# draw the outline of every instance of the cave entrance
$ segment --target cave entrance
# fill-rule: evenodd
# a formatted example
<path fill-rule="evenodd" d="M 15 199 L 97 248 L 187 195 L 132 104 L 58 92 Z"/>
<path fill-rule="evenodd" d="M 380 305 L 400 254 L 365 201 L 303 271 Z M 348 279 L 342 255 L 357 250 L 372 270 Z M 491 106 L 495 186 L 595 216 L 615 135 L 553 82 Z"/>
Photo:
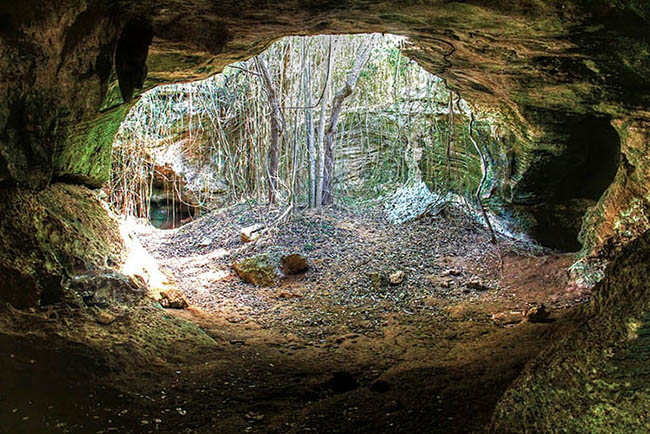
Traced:
<path fill-rule="evenodd" d="M 568 148 L 567 157 L 571 163 L 567 175 L 558 188 L 558 199 L 562 200 L 577 199 L 588 199 L 597 202 L 612 182 L 617 172 L 620 160 L 620 138 L 608 118 L 601 118 L 593 117 L 581 121 L 575 124 L 568 142 Z"/>
<path fill-rule="evenodd" d="M 156 202 L 156 179 L 174 180 L 165 191 L 187 203 L 191 196 L 202 212 L 178 230 L 160 231 L 142 224 L 136 235 L 162 271 L 142 274 L 162 277 L 150 285 L 166 316 L 198 325 L 201 331 L 182 343 L 175 334 L 164 341 L 176 359 L 172 379 L 163 378 L 155 385 L 176 398 L 171 415 L 208 408 L 212 432 L 245 431 L 242 420 L 259 432 L 353 431 L 352 425 L 366 427 L 369 432 L 386 432 L 386 425 L 414 432 L 433 424 L 445 432 L 472 432 L 487 424 L 497 399 L 529 359 L 548 343 L 548 332 L 571 304 L 583 301 L 584 294 L 566 292 L 566 270 L 574 257 L 537 251 L 529 240 L 508 237 L 501 221 L 490 213 L 500 243 L 492 244 L 475 196 L 480 182 L 486 176 L 482 198 L 495 188 L 496 172 L 484 173 L 480 158 L 498 165 L 501 157 L 493 123 L 478 113 L 470 134 L 471 107 L 442 82 L 402 55 L 402 38 L 364 35 L 281 39 L 258 58 L 228 67 L 223 74 L 201 82 L 159 87 L 142 96 L 117 136 L 111 197 L 116 209 L 128 209 L 123 203 Z M 138 179 L 143 168 L 151 174 Z M 145 252 L 132 257 L 142 262 Z M 168 393 L 181 386 L 183 393 Z"/>
<path fill-rule="evenodd" d="M 583 218 L 587 210 L 595 205 L 614 179 L 620 162 L 620 138 L 607 117 L 591 117 L 571 123 L 565 127 L 571 131 L 566 150 L 561 156 L 551 159 L 548 167 L 539 172 L 553 174 L 549 177 L 553 185 L 549 188 L 551 198 L 545 203 L 530 208 L 536 220 L 536 226 L 532 234 L 544 246 L 568 252 L 578 252 L 582 246 L 578 238 L 583 224 Z"/>

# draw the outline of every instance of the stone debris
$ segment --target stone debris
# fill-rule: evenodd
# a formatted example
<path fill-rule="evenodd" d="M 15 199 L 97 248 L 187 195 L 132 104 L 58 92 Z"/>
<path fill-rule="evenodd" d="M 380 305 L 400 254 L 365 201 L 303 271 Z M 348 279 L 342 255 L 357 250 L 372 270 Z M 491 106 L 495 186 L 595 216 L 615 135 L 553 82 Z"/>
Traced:
<path fill-rule="evenodd" d="M 527 311 L 526 316 L 529 322 L 536 323 L 540 323 L 546 321 L 550 315 L 550 312 L 543 303 L 542 305 L 532 307 Z"/>
<path fill-rule="evenodd" d="M 159 302 L 164 308 L 179 309 L 186 309 L 189 305 L 189 304 L 184 295 L 183 292 L 177 289 L 168 289 L 170 290 L 161 291 L 160 294 L 161 297 Z"/>
<path fill-rule="evenodd" d="M 240 234 L 241 232 L 241 241 L 244 243 L 255 241 L 260 238 L 265 228 L 265 226 L 261 224 L 255 224 L 241 229 Z"/>
<path fill-rule="evenodd" d="M 232 266 L 240 278 L 246 282 L 259 286 L 270 287 L 277 286 L 282 278 L 288 275 L 294 275 L 306 271 L 309 267 L 308 259 L 303 255 L 299 253 L 291 253 L 287 254 L 270 248 L 270 251 L 240 260 L 233 263 Z"/>
<path fill-rule="evenodd" d="M 397 285 L 401 284 L 404 280 L 405 279 L 405 275 L 404 271 L 400 270 L 393 272 L 389 276 L 389 280 L 391 285 Z"/>
<path fill-rule="evenodd" d="M 108 325 L 112 323 L 116 320 L 116 317 L 110 313 L 105 311 L 101 311 L 97 313 L 96 320 L 99 324 L 106 325 Z"/>

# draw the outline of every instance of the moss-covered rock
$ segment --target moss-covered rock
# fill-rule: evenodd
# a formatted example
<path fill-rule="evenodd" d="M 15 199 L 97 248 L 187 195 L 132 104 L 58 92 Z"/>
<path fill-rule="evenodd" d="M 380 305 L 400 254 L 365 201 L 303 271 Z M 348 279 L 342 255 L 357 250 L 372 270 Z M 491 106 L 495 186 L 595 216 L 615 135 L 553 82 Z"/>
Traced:
<path fill-rule="evenodd" d="M 125 104 L 101 114 L 94 119 L 76 124 L 70 128 L 60 152 L 56 153 L 53 160 L 55 178 L 69 182 L 79 183 L 98 188 L 105 184 L 109 180 L 111 165 L 111 155 L 113 140 L 123 120 L 131 107 L 131 104 Z"/>
<path fill-rule="evenodd" d="M 623 246 L 639 236 L 650 228 L 650 158 L 650 121 L 641 120 L 613 121 L 621 139 L 622 160 L 613 182 L 596 206 L 589 211 L 585 218 L 585 224 L 580 235 L 584 248 L 583 255 L 596 255 L 607 258 L 615 256 Z"/>
<path fill-rule="evenodd" d="M 0 189 L 0 276 L 0 298 L 19 308 L 59 302 L 66 298 L 65 290 L 91 275 L 101 278 L 107 273 L 116 272 L 123 259 L 123 245 L 117 221 L 109 216 L 96 194 L 84 187 L 62 184 L 55 184 L 44 190 L 36 192 L 17 187 Z"/>
<path fill-rule="evenodd" d="M 650 232 L 645 232 L 642 237 L 628 245 L 606 270 L 606 278 L 596 287 L 593 302 L 573 313 L 577 328 L 566 328 L 557 337 L 557 343 L 544 350 L 541 355 L 528 365 L 520 377 L 509 389 L 499 403 L 493 417 L 492 432 L 499 433 L 543 432 L 548 433 L 626 433 L 650 431 L 650 315 Z"/>
<path fill-rule="evenodd" d="M 280 253 L 264 253 L 241 260 L 233 263 L 233 267 L 241 279 L 257 286 L 264 286 L 269 287 L 276 286 L 282 276 L 279 269 L 281 258 Z"/>
<path fill-rule="evenodd" d="M 271 248 L 267 252 L 237 261 L 233 263 L 233 268 L 242 280 L 257 286 L 273 287 L 278 285 L 281 279 L 288 275 L 292 275 L 307 271 L 309 264 L 308 260 L 303 254 L 292 252 L 287 252 L 280 248 Z"/>

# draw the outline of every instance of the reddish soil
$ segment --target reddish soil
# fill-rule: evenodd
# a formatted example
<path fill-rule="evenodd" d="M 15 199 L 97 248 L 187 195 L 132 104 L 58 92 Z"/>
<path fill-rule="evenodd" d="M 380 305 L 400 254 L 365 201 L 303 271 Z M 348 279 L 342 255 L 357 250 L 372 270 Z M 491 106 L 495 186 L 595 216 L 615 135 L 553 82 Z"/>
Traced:
<path fill-rule="evenodd" d="M 71 313 L 50 319 L 51 312 L 8 312 L 6 324 L 0 324 L 2 371 L 15 374 L 4 396 L 0 388 L 0 420 L 14 432 L 366 433 L 453 433 L 482 432 L 488 424 L 496 402 L 527 361 L 572 326 L 563 313 L 586 296 L 568 290 L 566 269 L 572 262 L 571 255 L 535 252 L 529 246 L 501 239 L 498 247 L 490 244 L 482 230 L 461 214 L 428 217 L 400 226 L 390 226 L 379 212 L 356 213 L 333 208 L 322 214 L 305 212 L 283 220 L 255 244 L 242 244 L 239 229 L 255 222 L 272 223 L 284 210 L 260 210 L 241 205 L 213 213 L 174 231 L 142 230 L 138 236 L 193 305 L 187 310 L 160 310 L 144 303 L 108 324 L 90 323 L 87 316 Z M 231 261 L 264 251 L 274 245 L 308 254 L 311 270 L 274 288 L 258 288 L 242 282 L 231 270 Z M 26 340 L 18 331 L 26 324 L 63 336 L 64 344 L 53 346 Z M 405 271 L 405 282 L 376 289 L 367 274 L 377 271 L 390 272 Z M 552 311 L 549 319 L 539 324 L 524 320 L 528 307 L 544 303 Z M 59 392 L 43 395 L 44 387 L 27 379 L 44 379 Z M 70 384 L 71 405 L 62 405 L 61 389 Z M 52 349 L 71 347 L 70 342 L 80 342 L 75 351 L 61 352 Z M 49 372 L 47 359 L 66 367 Z M 34 351 L 34 364 L 21 355 Z"/>

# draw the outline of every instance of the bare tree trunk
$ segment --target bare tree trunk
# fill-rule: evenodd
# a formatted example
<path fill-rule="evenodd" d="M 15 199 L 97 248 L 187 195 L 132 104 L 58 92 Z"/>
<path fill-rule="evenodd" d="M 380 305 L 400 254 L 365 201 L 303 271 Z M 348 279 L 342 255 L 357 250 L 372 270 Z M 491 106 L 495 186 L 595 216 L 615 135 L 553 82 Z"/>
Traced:
<path fill-rule="evenodd" d="M 306 138 L 309 157 L 309 192 L 308 196 L 310 208 L 315 208 L 316 204 L 316 188 L 317 182 L 316 178 L 317 162 L 317 158 L 314 133 L 313 114 L 311 106 L 312 102 L 312 98 L 311 66 L 310 62 L 307 37 L 303 41 L 303 60 L 304 64 L 303 73 L 303 84 L 305 115 L 305 124 Z"/>
<path fill-rule="evenodd" d="M 496 237 L 481 198 L 481 192 L 487 176 L 487 164 L 483 153 L 473 136 L 473 130 L 474 116 L 473 112 L 470 112 L 469 133 L 469 137 L 475 148 L 481 160 L 482 174 L 481 180 L 476 191 L 475 197 L 478 203 L 485 221 L 488 227 L 490 234 L 490 241 L 496 244 Z"/>
<path fill-rule="evenodd" d="M 278 160 L 280 136 L 282 132 L 282 120 L 279 102 L 273 83 L 270 72 L 262 56 L 256 56 L 257 67 L 264 82 L 269 104 L 271 109 L 271 132 L 270 143 L 267 155 L 267 173 L 268 195 L 269 203 L 275 203 L 277 194 L 278 172 Z"/>
<path fill-rule="evenodd" d="M 324 169 L 323 179 L 322 198 L 318 206 L 326 205 L 332 203 L 333 197 L 333 185 L 335 162 L 334 157 L 337 135 L 338 123 L 344 100 L 352 94 L 357 83 L 360 74 L 369 57 L 372 48 L 376 39 L 373 37 L 365 41 L 359 50 L 353 66 L 343 87 L 334 96 L 324 144 L 325 151 L 323 163 Z"/>
<path fill-rule="evenodd" d="M 318 176 L 316 192 L 316 201 L 315 206 L 319 208 L 322 204 L 322 199 L 324 183 L 325 162 L 325 132 L 327 108 L 330 92 L 330 78 L 332 71 L 332 67 L 334 63 L 330 57 L 323 91 L 324 99 L 321 103 L 321 107 L 319 123 L 318 138 L 318 153 L 319 157 Z"/>

